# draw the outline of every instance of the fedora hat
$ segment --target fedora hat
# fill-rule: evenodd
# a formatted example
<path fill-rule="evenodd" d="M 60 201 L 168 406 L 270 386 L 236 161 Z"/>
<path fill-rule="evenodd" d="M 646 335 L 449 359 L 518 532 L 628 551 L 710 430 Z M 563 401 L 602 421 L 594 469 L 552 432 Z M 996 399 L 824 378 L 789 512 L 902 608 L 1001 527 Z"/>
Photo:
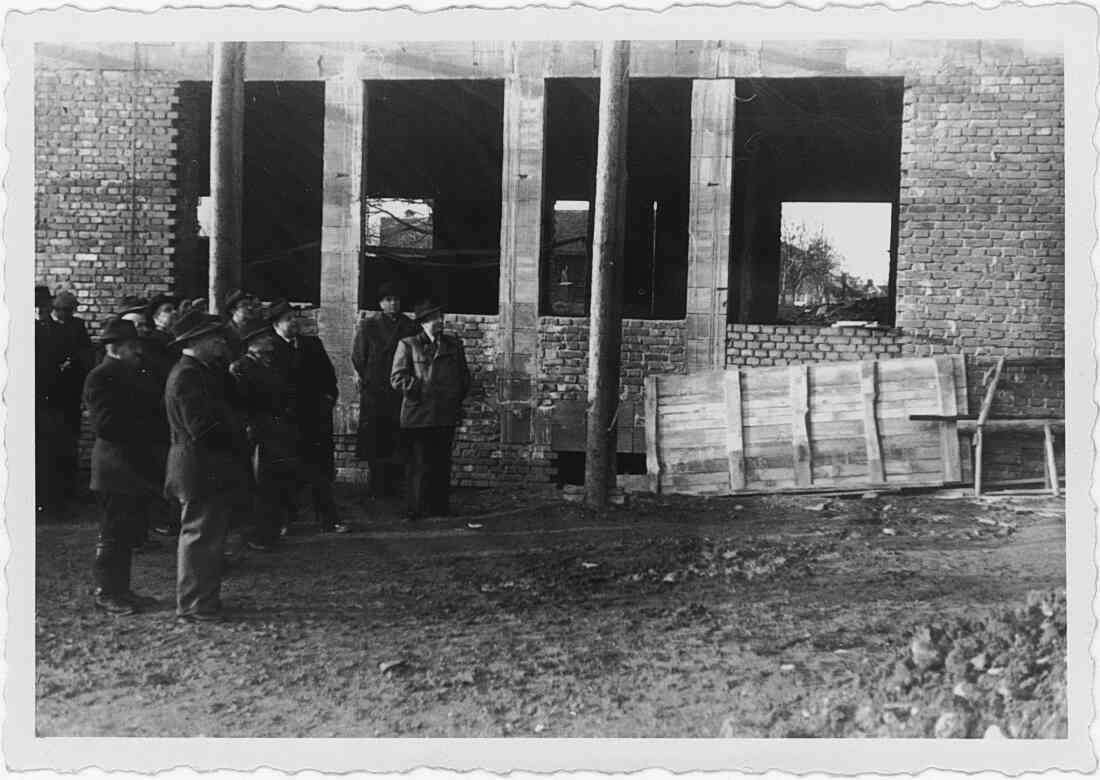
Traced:
<path fill-rule="evenodd" d="M 247 344 L 256 338 L 268 334 L 274 335 L 271 323 L 261 319 L 249 321 L 245 326 L 240 336 L 242 343 Z"/>
<path fill-rule="evenodd" d="M 114 317 L 106 321 L 98 339 L 99 343 L 103 344 L 116 343 L 121 341 L 134 340 L 139 340 L 139 333 L 134 323 L 124 320 L 119 317 Z"/>
<path fill-rule="evenodd" d="M 47 285 L 35 285 L 35 306 L 37 307 L 47 305 L 52 305 L 53 297 Z"/>
<path fill-rule="evenodd" d="M 380 301 L 387 297 L 391 297 L 400 298 L 404 297 L 402 288 L 400 284 L 396 282 L 384 282 L 378 287 L 377 298 Z"/>
<path fill-rule="evenodd" d="M 145 314 L 150 304 L 143 298 L 136 296 L 124 296 L 120 304 L 119 316 L 128 314 L 141 313 Z"/>
<path fill-rule="evenodd" d="M 236 307 L 245 301 L 251 299 L 255 299 L 255 296 L 243 290 L 238 289 L 230 292 L 227 296 L 225 302 L 224 309 L 227 315 L 232 313 Z"/>
<path fill-rule="evenodd" d="M 302 310 L 298 307 L 294 306 L 285 299 L 279 299 L 271 304 L 266 313 L 265 320 L 268 324 L 273 324 L 281 317 L 290 313 L 298 313 Z"/>
<path fill-rule="evenodd" d="M 442 313 L 443 309 L 441 304 L 433 299 L 426 299 L 417 304 L 414 311 L 414 318 L 416 323 L 419 324 L 429 320 L 434 316 Z"/>
<path fill-rule="evenodd" d="M 181 345 L 224 328 L 224 323 L 221 318 L 203 313 L 201 310 L 192 308 L 187 311 L 168 327 L 173 339 L 168 345 Z"/>

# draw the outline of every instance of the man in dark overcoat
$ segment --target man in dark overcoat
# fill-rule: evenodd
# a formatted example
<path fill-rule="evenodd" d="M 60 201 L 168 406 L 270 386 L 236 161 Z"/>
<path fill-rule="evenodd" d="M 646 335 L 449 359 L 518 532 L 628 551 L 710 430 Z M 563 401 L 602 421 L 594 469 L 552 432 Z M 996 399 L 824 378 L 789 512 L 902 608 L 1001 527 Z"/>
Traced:
<path fill-rule="evenodd" d="M 289 522 L 289 510 L 296 500 L 298 468 L 298 435 L 287 377 L 275 368 L 275 335 L 270 325 L 262 321 L 253 321 L 241 334 L 246 353 L 230 365 L 230 372 L 236 382 L 237 394 L 246 410 L 247 428 L 255 493 L 252 528 L 248 546 L 262 552 L 272 551 L 279 538 L 281 529 Z"/>
<path fill-rule="evenodd" d="M 298 436 L 298 450 L 301 481 L 309 486 L 315 512 L 322 532 L 344 533 L 351 529 L 340 520 L 333 494 L 335 471 L 333 427 L 333 411 L 338 395 L 335 369 L 320 338 L 299 333 L 299 310 L 284 300 L 273 303 L 267 317 L 275 332 L 273 364 L 288 379 Z"/>
<path fill-rule="evenodd" d="M 391 385 L 403 395 L 400 423 L 408 445 L 407 480 L 408 520 L 414 521 L 425 515 L 446 516 L 449 512 L 449 499 L 452 449 L 455 429 L 461 417 L 462 403 L 470 388 L 471 380 L 462 342 L 457 336 L 443 333 L 443 314 L 441 306 L 431 300 L 416 306 L 416 322 L 422 330 L 416 335 L 403 339 L 397 347 L 391 373 Z"/>
<path fill-rule="evenodd" d="M 225 316 L 232 359 L 236 360 L 242 356 L 246 349 L 243 338 L 244 330 L 251 330 L 251 325 L 257 317 L 256 308 L 258 301 L 254 296 L 242 290 L 234 290 L 225 298 Z"/>
<path fill-rule="evenodd" d="M 400 340 L 416 334 L 418 329 L 414 322 L 401 312 L 401 298 L 394 284 L 382 284 L 378 293 L 380 312 L 360 321 L 354 340 L 352 355 L 360 397 L 360 407 L 356 456 L 368 461 L 371 493 L 376 497 L 395 494 L 402 475 L 399 449 L 401 395 L 389 384 L 395 351 Z"/>
<path fill-rule="evenodd" d="M 59 373 L 50 396 L 50 402 L 60 423 L 61 438 L 55 461 L 58 467 L 59 493 L 62 500 L 74 497 L 77 487 L 78 457 L 77 453 L 82 421 L 82 407 L 81 403 L 84 381 L 94 362 L 94 348 L 83 319 L 74 315 L 80 303 L 72 292 L 63 291 L 54 296 L 53 308 L 55 347 Z"/>
<path fill-rule="evenodd" d="M 51 317 L 53 298 L 47 286 L 35 285 L 36 318 L 35 323 L 35 452 L 36 506 L 39 513 L 51 513 L 59 504 L 57 459 L 59 448 L 59 442 L 63 439 L 60 415 L 50 401 L 60 374 L 56 332 L 57 322 Z"/>
<path fill-rule="evenodd" d="M 142 607 L 156 605 L 156 599 L 135 595 L 131 589 L 131 553 L 136 541 L 143 535 L 151 504 L 161 490 L 163 470 L 158 466 L 153 430 L 161 423 L 161 400 L 156 384 L 140 371 L 141 347 L 138 331 L 132 323 L 114 317 L 105 324 L 100 340 L 106 350 L 102 362 L 89 373 L 83 389 L 83 398 L 95 438 L 91 456 L 91 488 L 97 495 L 101 513 L 94 565 L 95 606 L 114 614 L 130 614 Z"/>
<path fill-rule="evenodd" d="M 188 621 L 219 620 L 221 615 L 220 590 L 225 540 L 236 496 L 248 482 L 248 449 L 245 431 L 227 398 L 228 346 L 222 319 L 193 308 L 173 323 L 173 344 L 181 347 L 182 355 L 170 373 L 165 390 L 165 401 L 171 436 L 164 492 L 181 503 L 181 523 L 177 564 L 177 615 Z"/>

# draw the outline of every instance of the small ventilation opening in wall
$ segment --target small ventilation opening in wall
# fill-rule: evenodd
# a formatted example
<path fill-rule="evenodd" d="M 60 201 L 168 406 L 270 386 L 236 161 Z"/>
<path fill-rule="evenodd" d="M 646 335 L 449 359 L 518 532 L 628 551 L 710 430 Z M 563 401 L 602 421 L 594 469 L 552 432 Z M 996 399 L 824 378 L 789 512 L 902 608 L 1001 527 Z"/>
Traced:
<path fill-rule="evenodd" d="M 584 485 L 585 475 L 586 454 L 582 452 L 558 452 L 556 458 L 556 481 L 558 486 L 569 485 Z M 616 474 L 646 474 L 646 458 L 645 454 L 629 453 L 616 453 Z"/>

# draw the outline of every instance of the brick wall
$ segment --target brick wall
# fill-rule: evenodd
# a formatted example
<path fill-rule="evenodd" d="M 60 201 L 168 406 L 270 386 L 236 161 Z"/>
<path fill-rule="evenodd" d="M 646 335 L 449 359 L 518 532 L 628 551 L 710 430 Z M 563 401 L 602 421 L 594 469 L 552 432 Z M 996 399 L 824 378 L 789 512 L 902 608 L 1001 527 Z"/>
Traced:
<path fill-rule="evenodd" d="M 175 83 L 154 73 L 104 69 L 58 71 L 39 68 L 35 75 L 35 185 L 36 201 L 35 256 L 36 282 L 74 291 L 82 303 L 80 312 L 94 333 L 122 296 L 130 294 L 149 295 L 173 288 L 172 246 L 175 150 L 173 122 Z"/>
<path fill-rule="evenodd" d="M 727 326 L 726 361 L 728 366 L 746 367 L 787 365 L 792 363 L 876 359 L 887 359 L 901 356 L 906 342 L 897 329 L 882 329 L 819 327 L 815 326 L 731 324 Z"/>
<path fill-rule="evenodd" d="M 977 354 L 1037 356 L 1064 355 L 1064 268 L 1063 67 L 1061 61 L 1020 59 L 1006 63 L 982 61 L 942 67 L 939 71 L 906 75 L 905 88 L 898 265 L 897 325 L 914 341 Z"/>

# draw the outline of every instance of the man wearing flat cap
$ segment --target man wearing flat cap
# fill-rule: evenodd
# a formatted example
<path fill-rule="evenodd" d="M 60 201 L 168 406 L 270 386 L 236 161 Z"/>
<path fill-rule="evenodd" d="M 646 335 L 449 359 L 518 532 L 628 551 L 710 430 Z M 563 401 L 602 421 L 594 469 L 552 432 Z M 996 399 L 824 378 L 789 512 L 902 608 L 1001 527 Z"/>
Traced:
<path fill-rule="evenodd" d="M 163 470 L 157 450 L 155 430 L 163 425 L 160 395 L 155 383 L 141 372 L 141 344 L 138 331 L 132 322 L 114 318 L 106 322 L 99 340 L 105 350 L 103 361 L 89 373 L 82 391 L 95 439 L 91 455 L 91 488 L 96 494 L 100 509 L 100 522 L 93 568 L 96 606 L 112 614 L 129 614 L 156 603 L 155 599 L 136 595 L 131 588 L 131 553 L 144 534 L 151 505 L 162 490 Z"/>
<path fill-rule="evenodd" d="M 177 615 L 187 621 L 219 620 L 221 615 L 220 591 L 225 540 L 236 496 L 246 487 L 249 478 L 247 464 L 248 448 L 245 432 L 227 398 L 228 347 L 222 319 L 193 308 L 172 324 L 173 342 L 183 352 L 166 381 L 165 400 L 171 435 L 164 492 L 181 503 L 181 530 L 178 543 L 177 590 Z"/>
<path fill-rule="evenodd" d="M 273 365 L 287 378 L 298 434 L 299 473 L 303 482 L 309 485 L 314 507 L 322 532 L 344 533 L 351 529 L 340 520 L 333 494 L 335 471 L 333 428 L 332 416 L 338 393 L 335 370 L 320 338 L 299 333 L 299 309 L 284 300 L 273 303 L 267 317 L 275 333 Z"/>
<path fill-rule="evenodd" d="M 369 462 L 371 493 L 376 497 L 394 495 L 402 477 L 401 471 L 403 464 L 398 460 L 399 449 L 401 394 L 390 385 L 390 377 L 396 347 L 401 340 L 419 332 L 416 324 L 401 312 L 401 298 L 399 288 L 386 282 L 378 290 L 379 312 L 359 322 L 351 354 L 361 399 L 356 456 Z"/>
<path fill-rule="evenodd" d="M 82 425 L 81 398 L 85 379 L 94 362 L 94 350 L 84 320 L 74 315 L 80 303 L 71 291 L 63 291 L 56 294 L 53 300 L 53 311 L 56 358 L 59 372 L 50 397 L 50 402 L 60 422 L 62 438 L 57 459 L 61 498 L 66 499 L 73 497 L 76 491 L 78 464 L 77 449 Z"/>
<path fill-rule="evenodd" d="M 454 431 L 460 419 L 463 400 L 469 391 L 471 380 L 462 342 L 458 337 L 443 333 L 443 310 L 437 302 L 429 300 L 416 305 L 416 320 L 421 332 L 399 341 L 392 368 L 391 384 L 403 397 L 399 422 L 408 442 L 407 483 L 408 520 L 413 521 L 427 515 L 444 516 L 449 513 L 450 474 Z"/>
<path fill-rule="evenodd" d="M 289 521 L 289 508 L 295 504 L 298 472 L 298 435 L 288 377 L 275 368 L 275 333 L 267 322 L 257 320 L 246 326 L 242 334 L 245 354 L 230 365 L 230 372 L 237 385 L 237 395 L 245 408 L 255 494 L 254 508 L 251 512 L 253 520 L 248 547 L 265 552 L 273 550 L 280 537 L 280 531 Z"/>

